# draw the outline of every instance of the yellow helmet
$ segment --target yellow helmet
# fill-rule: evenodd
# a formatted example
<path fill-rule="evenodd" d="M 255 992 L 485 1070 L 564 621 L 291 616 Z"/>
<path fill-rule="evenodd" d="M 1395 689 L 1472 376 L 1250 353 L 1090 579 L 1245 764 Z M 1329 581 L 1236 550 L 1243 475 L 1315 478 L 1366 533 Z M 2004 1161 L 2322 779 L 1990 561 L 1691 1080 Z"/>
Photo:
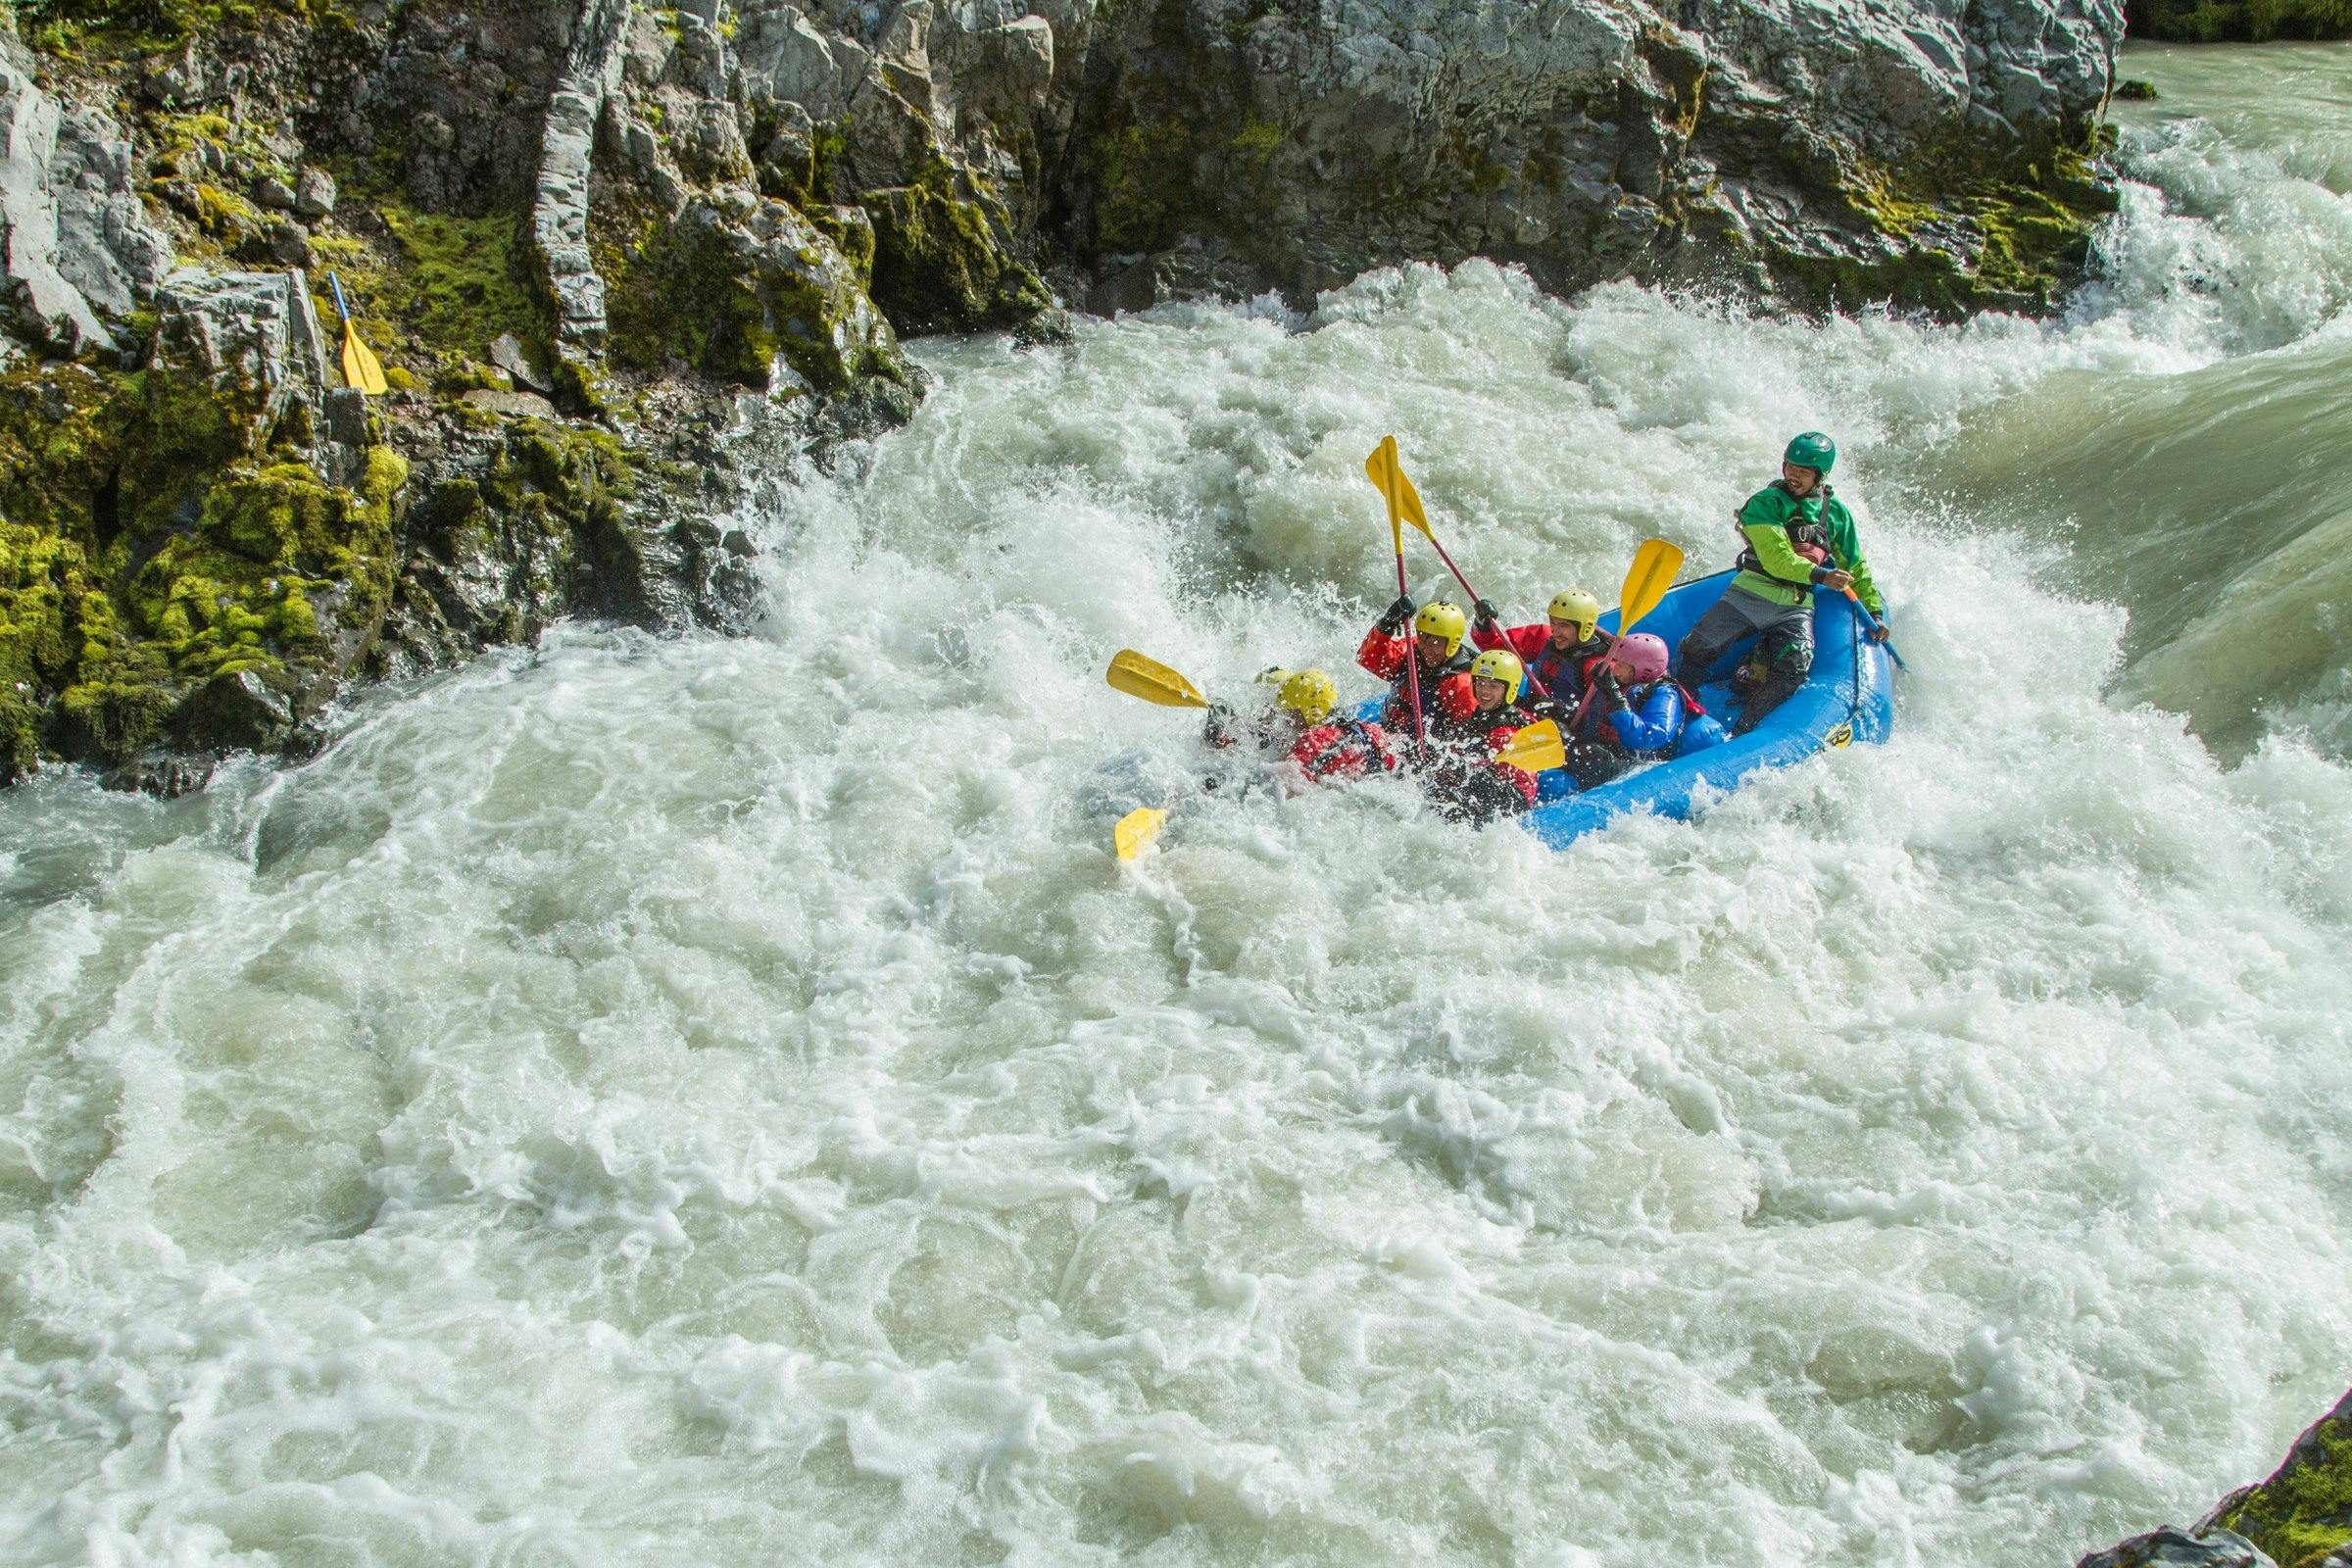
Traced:
<path fill-rule="evenodd" d="M 1523 663 L 1514 653 L 1499 648 L 1481 652 L 1471 664 L 1470 672 L 1474 680 L 1482 678 L 1496 680 L 1504 684 L 1508 695 L 1515 695 L 1524 677 Z"/>
<path fill-rule="evenodd" d="M 1590 637 L 1595 628 L 1601 610 L 1596 597 L 1587 590 L 1576 588 L 1558 593 L 1550 602 L 1548 612 L 1550 618 L 1572 622 L 1581 628 L 1580 639 Z"/>
<path fill-rule="evenodd" d="M 1289 673 L 1281 683 L 1277 696 L 1278 706 L 1289 710 L 1309 725 L 1319 724 L 1335 708 L 1338 695 L 1336 685 L 1331 677 L 1321 670 L 1309 669 Z"/>
<path fill-rule="evenodd" d="M 1458 649 L 1467 630 L 1467 621 L 1464 612 L 1455 605 L 1440 601 L 1423 606 L 1414 617 L 1414 628 L 1417 634 L 1438 636 L 1446 641 L 1445 657 L 1451 658 Z"/>

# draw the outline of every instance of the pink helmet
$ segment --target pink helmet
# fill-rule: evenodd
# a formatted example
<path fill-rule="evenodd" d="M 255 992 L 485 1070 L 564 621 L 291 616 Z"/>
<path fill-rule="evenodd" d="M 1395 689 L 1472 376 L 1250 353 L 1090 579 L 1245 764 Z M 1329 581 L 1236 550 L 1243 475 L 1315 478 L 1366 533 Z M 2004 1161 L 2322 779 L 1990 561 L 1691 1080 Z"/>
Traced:
<path fill-rule="evenodd" d="M 1632 680 L 1637 683 L 1651 682 L 1665 677 L 1669 664 L 1669 652 L 1663 640 L 1653 634 L 1638 633 L 1619 639 L 1612 652 L 1612 660 L 1630 670 Z"/>

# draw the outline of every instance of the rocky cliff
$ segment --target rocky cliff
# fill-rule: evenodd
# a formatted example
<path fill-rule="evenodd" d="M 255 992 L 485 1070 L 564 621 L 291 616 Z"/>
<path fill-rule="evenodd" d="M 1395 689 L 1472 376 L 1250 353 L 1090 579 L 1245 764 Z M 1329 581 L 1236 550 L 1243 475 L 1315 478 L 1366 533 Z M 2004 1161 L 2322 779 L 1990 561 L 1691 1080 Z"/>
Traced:
<path fill-rule="evenodd" d="M 674 9 L 598 0 L 18 0 L 0 35 L 0 780 L 63 757 L 175 789 L 223 749 L 300 749 L 318 706 L 351 677 L 439 664 L 584 612 L 657 628 L 743 625 L 757 610 L 752 543 L 722 523 L 752 471 L 903 420 L 921 392 L 900 336 L 1008 327 L 1034 340 L 1064 330 L 1053 301 L 1108 313 L 1194 289 L 1306 296 L 1374 264 L 1492 255 L 1561 290 L 1611 276 L 1708 286 L 1790 306 L 2046 307 L 2109 196 L 2094 167 L 2122 12 L 2115 0 L 1364 0 L 1293 7 L 1257 0 L 967 0 L 956 5 L 702 0 Z M 374 400 L 342 385 L 337 282 L 390 387 Z"/>

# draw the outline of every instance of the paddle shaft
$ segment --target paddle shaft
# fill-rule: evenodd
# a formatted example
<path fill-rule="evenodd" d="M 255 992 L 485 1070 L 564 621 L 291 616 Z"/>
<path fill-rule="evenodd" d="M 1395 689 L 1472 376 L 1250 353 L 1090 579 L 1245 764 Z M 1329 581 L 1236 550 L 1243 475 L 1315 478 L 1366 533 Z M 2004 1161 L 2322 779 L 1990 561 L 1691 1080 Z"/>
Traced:
<path fill-rule="evenodd" d="M 1855 612 L 1869 632 L 1880 633 L 1884 631 L 1882 623 L 1860 601 L 1854 590 L 1850 586 L 1843 590 Z M 1907 666 L 1888 636 L 1882 643 L 1897 668 L 1907 670 Z"/>
<path fill-rule="evenodd" d="M 1426 747 L 1426 741 L 1419 684 L 1417 640 L 1414 627 L 1409 617 L 1404 630 L 1405 641 L 1404 658 L 1408 700 L 1410 707 L 1416 747 Z M 1396 577 L 1400 597 L 1410 597 L 1399 533 L 1396 559 Z"/>
<path fill-rule="evenodd" d="M 336 300 L 339 316 L 348 328 L 349 324 L 349 314 L 337 274 L 330 270 L 330 284 Z"/>
<path fill-rule="evenodd" d="M 1432 533 L 1429 540 L 1444 563 L 1475 606 L 1482 598 Z M 1540 700 L 1550 700 L 1551 693 L 1542 680 L 1523 666 L 1524 679 L 1534 690 Z M 1504 640 L 1505 647 L 1509 646 L 1507 636 Z"/>

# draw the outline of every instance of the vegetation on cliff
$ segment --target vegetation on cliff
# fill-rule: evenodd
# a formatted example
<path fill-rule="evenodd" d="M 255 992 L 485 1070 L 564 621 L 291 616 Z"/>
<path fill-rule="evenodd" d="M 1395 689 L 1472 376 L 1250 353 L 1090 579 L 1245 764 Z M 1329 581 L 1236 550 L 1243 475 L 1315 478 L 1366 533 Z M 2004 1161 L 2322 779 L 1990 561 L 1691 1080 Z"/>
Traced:
<path fill-rule="evenodd" d="M 2275 39 L 2340 39 L 2352 36 L 2352 0 L 2132 0 L 2129 13 L 2132 35 L 2155 40 L 2183 42 L 2263 41 Z"/>
<path fill-rule="evenodd" d="M 2352 1543 L 2352 1393 L 2328 1415 L 2305 1431 L 2278 1471 L 2265 1481 L 2233 1495 L 2217 1510 L 2211 1522 L 2248 1538 L 2281 1568 L 2320 1568 L 2330 1554 Z"/>

